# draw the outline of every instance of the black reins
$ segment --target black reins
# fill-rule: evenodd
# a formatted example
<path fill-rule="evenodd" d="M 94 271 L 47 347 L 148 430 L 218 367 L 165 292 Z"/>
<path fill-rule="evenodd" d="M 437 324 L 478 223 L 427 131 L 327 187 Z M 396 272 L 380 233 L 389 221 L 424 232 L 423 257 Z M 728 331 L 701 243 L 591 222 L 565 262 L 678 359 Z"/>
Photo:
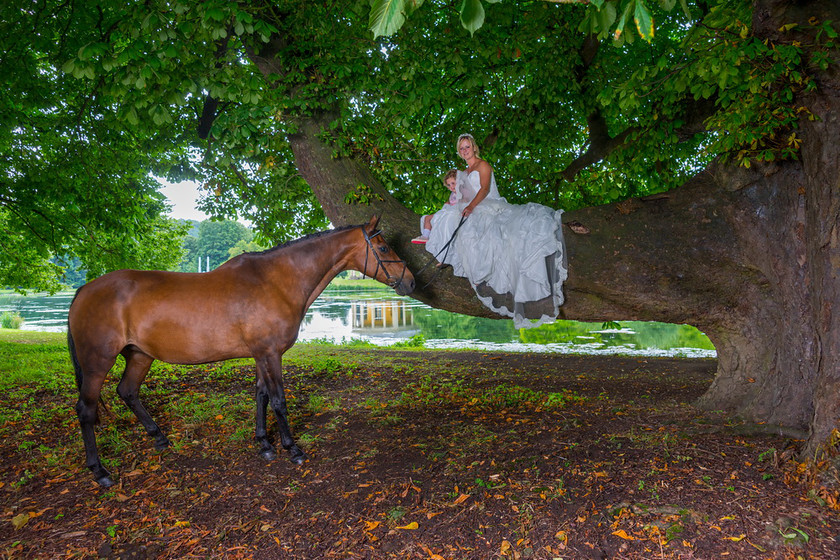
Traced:
<path fill-rule="evenodd" d="M 449 250 L 459 230 L 468 217 L 462 215 L 458 225 L 453 232 L 450 238 L 438 252 L 419 270 L 415 274 L 416 277 L 437 260 L 442 264 L 438 267 L 434 274 L 426 284 L 420 289 L 423 290 L 431 284 L 437 277 L 443 269 L 445 260 L 448 255 Z M 444 253 L 442 259 L 438 259 L 438 256 L 442 253 Z"/>
<path fill-rule="evenodd" d="M 372 243 L 373 238 L 382 234 L 382 230 L 376 230 L 369 234 L 362 226 L 362 231 L 367 245 L 363 272 L 363 276 L 368 276 L 375 279 L 380 267 L 386 275 L 389 287 L 395 287 L 403 281 L 407 265 L 404 260 L 382 260 Z M 444 245 L 414 276 L 418 275 L 435 262 L 443 252 L 443 258 L 438 261 L 442 264 L 447 257 L 452 244 L 458 232 L 467 219 L 467 216 L 461 216 L 459 223 L 448 240 Z M 390 275 L 385 266 L 386 263 L 402 263 L 402 270 L 399 278 Z M 367 273 L 368 262 L 370 253 L 372 253 L 377 263 L 373 276 Z M 421 289 L 425 289 L 435 280 L 442 270 L 445 265 L 441 265 L 437 269 L 434 274 L 430 279 Z"/>

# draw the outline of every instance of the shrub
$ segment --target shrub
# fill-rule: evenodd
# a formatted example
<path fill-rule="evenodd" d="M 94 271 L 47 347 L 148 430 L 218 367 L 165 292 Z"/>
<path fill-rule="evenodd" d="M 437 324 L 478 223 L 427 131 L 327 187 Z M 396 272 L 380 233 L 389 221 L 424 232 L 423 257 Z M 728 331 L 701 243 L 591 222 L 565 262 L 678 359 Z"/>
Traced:
<path fill-rule="evenodd" d="M 399 341 L 394 343 L 391 347 L 398 348 L 421 348 L 425 346 L 425 337 L 421 334 L 416 334 L 403 341 Z"/>
<path fill-rule="evenodd" d="M 4 311 L 0 316 L 0 327 L 7 329 L 20 329 L 24 321 L 23 317 L 19 313 L 10 311 Z"/>

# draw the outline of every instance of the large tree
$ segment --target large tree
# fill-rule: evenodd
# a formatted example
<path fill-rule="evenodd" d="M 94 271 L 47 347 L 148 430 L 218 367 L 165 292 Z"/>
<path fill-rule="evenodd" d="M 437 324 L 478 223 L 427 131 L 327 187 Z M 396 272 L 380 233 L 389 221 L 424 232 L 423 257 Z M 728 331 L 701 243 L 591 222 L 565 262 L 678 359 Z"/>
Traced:
<path fill-rule="evenodd" d="M 783 429 L 810 430 L 806 454 L 825 444 L 840 419 L 840 366 L 838 216 L 839 111 L 836 30 L 840 9 L 835 1 L 721 0 L 654 4 L 640 0 L 599 0 L 588 3 L 506 2 L 497 4 L 426 2 L 390 37 L 375 39 L 369 28 L 372 13 L 367 2 L 240 1 L 55 3 L 45 0 L 30 6 L 22 20 L 31 30 L 73 39 L 80 47 L 73 57 L 46 54 L 55 67 L 77 76 L 111 103 L 117 120 L 163 131 L 188 126 L 196 132 L 178 140 L 202 152 L 172 168 L 204 181 L 207 207 L 224 214 L 243 210 L 270 240 L 325 224 L 358 223 L 381 211 L 388 238 L 416 271 L 429 257 L 408 242 L 416 233 L 418 214 L 439 206 L 445 193 L 437 178 L 457 162 L 452 145 L 459 132 L 472 131 L 496 171 L 506 197 L 513 202 L 533 201 L 567 209 L 570 268 L 563 317 L 583 320 L 642 319 L 695 324 L 714 340 L 719 355 L 719 374 L 701 404 Z M 468 314 L 487 315 L 465 281 L 444 274 L 415 296 L 432 305 Z M 401 9 L 418 3 L 374 2 L 373 28 L 393 34 Z M 83 13 L 89 24 L 83 33 L 74 31 Z"/>
<path fill-rule="evenodd" d="M 0 9 L 0 286 L 42 290 L 58 290 L 65 260 L 77 256 L 91 277 L 125 266 L 166 268 L 178 262 L 183 228 L 161 216 L 167 205 L 151 173 L 163 168 L 173 173 L 173 164 L 179 160 L 179 148 L 173 149 L 165 134 L 147 135 L 114 116 L 110 100 L 99 95 L 96 80 L 81 80 L 63 71 L 59 60 L 70 60 L 96 31 L 96 18 L 81 12 L 77 13 L 78 34 L 63 33 L 54 27 L 49 8 L 31 2 L 23 6 L 5 2 Z"/>

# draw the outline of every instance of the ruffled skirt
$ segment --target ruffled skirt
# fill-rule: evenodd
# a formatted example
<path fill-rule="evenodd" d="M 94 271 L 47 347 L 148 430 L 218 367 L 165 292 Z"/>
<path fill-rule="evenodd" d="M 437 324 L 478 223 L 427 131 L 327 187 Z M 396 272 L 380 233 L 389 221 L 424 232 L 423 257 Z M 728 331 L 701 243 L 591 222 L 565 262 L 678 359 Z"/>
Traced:
<path fill-rule="evenodd" d="M 452 266 L 454 274 L 469 279 L 480 301 L 487 307 L 500 315 L 513 318 L 516 328 L 533 327 L 555 319 L 564 300 L 561 286 L 568 276 L 561 218 L 562 212 L 539 204 L 512 205 L 503 200 L 484 199 L 458 229 L 464 204 L 447 206 L 432 217 L 432 231 L 425 248 L 442 262 Z M 457 234 L 448 248 L 444 248 L 457 228 Z"/>

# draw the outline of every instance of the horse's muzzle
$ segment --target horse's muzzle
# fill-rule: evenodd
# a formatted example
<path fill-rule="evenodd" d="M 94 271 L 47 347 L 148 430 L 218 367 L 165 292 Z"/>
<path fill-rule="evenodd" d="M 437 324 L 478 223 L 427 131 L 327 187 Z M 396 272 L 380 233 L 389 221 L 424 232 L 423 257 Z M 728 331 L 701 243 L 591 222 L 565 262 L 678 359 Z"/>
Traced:
<path fill-rule="evenodd" d="M 395 292 L 399 295 L 407 295 L 413 292 L 415 288 L 415 281 L 412 277 L 410 280 L 403 279 L 397 282 L 394 288 Z"/>

